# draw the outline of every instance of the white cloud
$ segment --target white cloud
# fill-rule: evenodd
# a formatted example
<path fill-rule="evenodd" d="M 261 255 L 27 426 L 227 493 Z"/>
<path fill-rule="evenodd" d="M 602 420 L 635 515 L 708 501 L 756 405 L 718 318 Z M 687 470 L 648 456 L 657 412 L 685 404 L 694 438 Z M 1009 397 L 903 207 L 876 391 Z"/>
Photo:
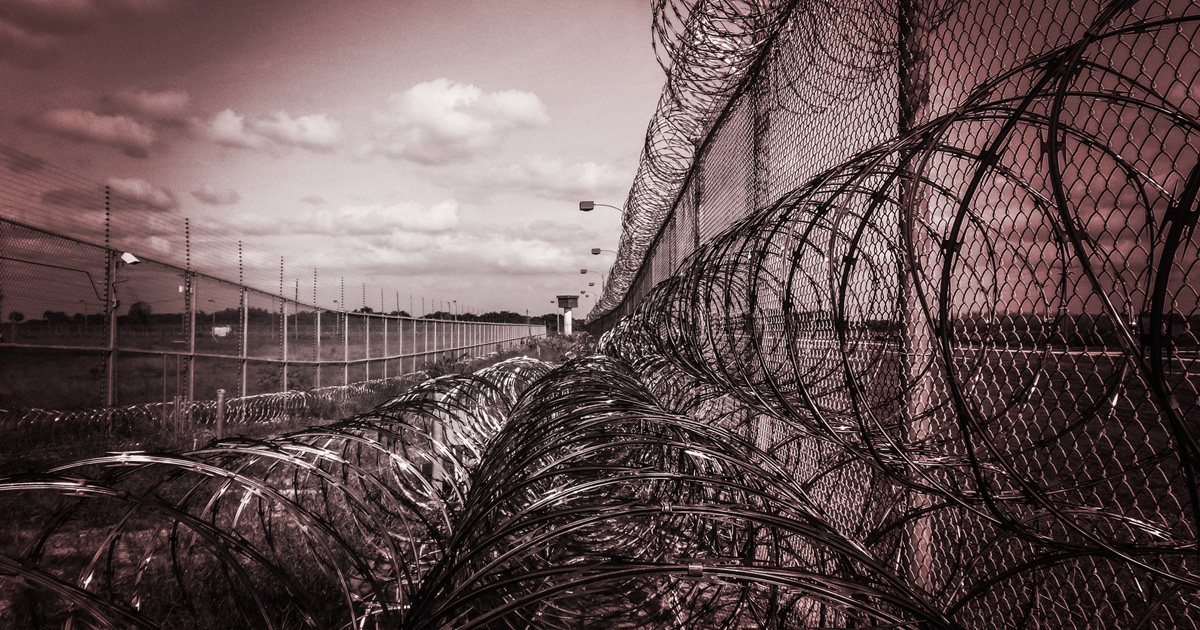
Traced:
<path fill-rule="evenodd" d="M 280 111 L 270 118 L 252 121 L 251 126 L 254 133 L 286 146 L 296 146 L 318 151 L 329 151 L 336 147 L 341 139 L 340 125 L 323 114 L 305 115 L 293 119 L 286 112 Z"/>
<path fill-rule="evenodd" d="M 484 173 L 475 181 L 491 191 L 515 191 L 528 193 L 544 198 L 574 201 L 591 198 L 611 198 L 622 195 L 632 183 L 633 174 L 620 171 L 610 166 L 589 162 L 566 164 L 558 159 L 535 155 L 523 161 L 492 168 Z"/>
<path fill-rule="evenodd" d="M 348 205 L 335 209 L 313 209 L 306 212 L 302 209 L 288 216 L 287 221 L 281 221 L 273 217 L 258 215 L 237 216 L 236 228 L 244 233 L 261 234 L 313 234 L 331 236 L 371 236 L 385 241 L 389 238 L 406 238 L 402 234 L 435 234 L 447 232 L 459 226 L 458 205 L 455 200 L 446 200 L 428 207 L 412 202 L 402 202 L 394 204 Z"/>
<path fill-rule="evenodd" d="M 301 263 L 323 269 L 346 268 L 373 275 L 397 274 L 462 277 L 467 276 L 481 278 L 546 275 L 562 276 L 563 270 L 577 268 L 577 256 L 561 246 L 534 239 L 512 238 L 496 234 L 451 232 L 440 234 L 404 234 L 383 238 L 357 236 L 323 239 L 319 248 L 313 248 Z"/>
<path fill-rule="evenodd" d="M 231 205 L 236 203 L 240 200 L 240 196 L 234 189 L 219 189 L 208 184 L 204 184 L 197 190 L 190 192 L 195 198 L 203 203 L 210 205 Z"/>
<path fill-rule="evenodd" d="M 436 233 L 451 230 L 458 226 L 458 204 L 453 200 L 446 200 L 427 208 L 415 203 L 407 202 L 390 205 L 345 206 L 335 211 L 319 211 L 310 216 L 308 220 L 314 231 L 322 233 L 355 234 L 365 234 L 394 233 L 398 231 L 409 232 Z"/>
<path fill-rule="evenodd" d="M 149 91 L 144 90 L 123 90 L 113 95 L 112 100 L 127 110 L 152 118 L 160 120 L 182 120 L 190 103 L 190 96 L 186 91 L 180 90 Z"/>
<path fill-rule="evenodd" d="M 595 227 L 596 223 L 591 221 L 583 222 L 564 222 L 548 220 L 534 220 L 523 226 L 519 226 L 512 232 L 513 236 L 575 246 L 582 250 L 582 245 L 590 245 L 602 236 Z"/>
<path fill-rule="evenodd" d="M 235 113 L 229 108 L 218 113 L 207 121 L 198 121 L 193 123 L 203 137 L 215 143 L 230 146 L 245 148 L 257 148 L 266 144 L 265 139 L 249 131 L 246 126 L 244 117 Z"/>
<path fill-rule="evenodd" d="M 193 121 L 202 137 L 219 144 L 244 148 L 285 147 L 298 147 L 321 152 L 334 150 L 340 143 L 342 138 L 340 124 L 323 114 L 304 115 L 294 118 L 282 111 L 276 113 L 271 117 L 249 120 L 230 109 L 225 109 L 206 121 Z"/>
<path fill-rule="evenodd" d="M 143 158 L 148 156 L 150 148 L 156 140 L 156 134 L 153 129 L 125 115 L 104 115 L 85 110 L 67 108 L 52 110 L 44 113 L 32 122 L 35 126 L 51 133 L 76 140 L 110 146 L 122 150 L 127 156 Z"/>
<path fill-rule="evenodd" d="M 144 204 L 158 210 L 170 210 L 178 207 L 178 202 L 174 194 L 168 190 L 157 187 L 144 180 L 136 178 L 111 178 L 106 182 L 114 192 Z"/>
<path fill-rule="evenodd" d="M 405 92 L 393 94 L 389 99 L 387 110 L 376 114 L 374 139 L 371 145 L 374 152 L 396 159 L 403 159 L 426 164 L 442 164 L 467 160 L 498 143 L 503 136 L 514 129 L 546 125 L 549 119 L 545 106 L 535 94 L 516 90 L 486 92 L 475 86 L 442 79 L 416 84 Z"/>

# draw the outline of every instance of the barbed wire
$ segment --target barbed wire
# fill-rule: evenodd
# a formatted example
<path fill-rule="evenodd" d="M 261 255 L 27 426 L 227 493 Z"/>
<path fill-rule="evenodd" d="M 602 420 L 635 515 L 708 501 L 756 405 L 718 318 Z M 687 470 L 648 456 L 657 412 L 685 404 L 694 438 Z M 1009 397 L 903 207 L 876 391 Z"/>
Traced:
<path fill-rule="evenodd" d="M 167 430 L 172 422 L 189 427 L 208 427 L 210 433 L 216 424 L 218 402 L 214 400 L 182 400 L 177 403 L 147 403 L 121 406 L 60 410 L 33 408 L 8 410 L 0 409 L 0 432 L 7 436 L 22 439 L 23 446 L 32 447 L 42 440 L 55 440 L 55 434 L 77 440 L 81 434 L 134 434 L 134 427 L 156 427 L 160 430 Z M 428 378 L 427 372 L 419 371 L 399 376 L 307 390 L 295 390 L 224 399 L 223 421 L 232 427 L 240 425 L 263 424 L 298 418 L 339 418 L 354 414 L 352 410 L 388 394 L 406 390 Z"/>
<path fill-rule="evenodd" d="M 667 365 L 768 419 L 781 453 L 803 437 L 836 454 L 813 465 L 818 476 L 857 464 L 894 499 L 883 525 L 862 539 L 882 541 L 903 531 L 924 547 L 905 553 L 936 606 L 967 627 L 1003 627 L 996 610 L 1031 610 L 1056 626 L 1079 626 L 1079 614 L 1036 602 L 1089 600 L 1108 625 L 1123 627 L 1193 627 L 1200 570 L 1195 557 L 1200 506 L 1197 496 L 1196 314 L 1200 311 L 1189 277 L 1197 262 L 1199 108 L 1196 95 L 1147 83 L 1107 62 L 1118 51 L 1150 50 L 1156 42 L 1195 41 L 1200 15 L 1183 15 L 1137 23 L 1116 20 L 1124 6 L 1113 6 L 1080 41 L 1042 54 L 980 85 L 959 108 L 827 171 L 766 209 L 734 225 L 692 255 L 676 275 L 647 294 L 638 310 L 601 340 L 602 349 L 633 364 Z M 1157 594 L 1139 609 L 1123 600 L 1138 583 Z M 1119 592 L 1105 595 L 1086 585 L 1088 575 L 1100 575 Z M 863 511 L 846 524 L 872 523 Z"/>
<path fill-rule="evenodd" d="M 185 628 L 280 627 L 363 627 L 366 622 L 388 625 L 399 616 L 426 573 L 444 554 L 454 526 L 454 511 L 467 489 L 465 472 L 515 401 L 515 393 L 549 370 L 548 364 L 518 356 L 471 374 L 430 379 L 368 414 L 266 440 L 233 437 L 185 454 L 126 452 L 81 460 L 40 473 L 16 475 L 0 480 L 0 492 L 6 505 L 24 507 L 12 520 L 0 559 L 0 600 L 6 601 L 5 614 L 21 625 L 80 623 L 93 627 Z"/>
<path fill-rule="evenodd" d="M 120 453 L 0 481 L 0 494 L 22 505 L 0 556 L 0 594 L 18 618 L 119 627 L 687 628 L 900 627 L 1100 627 L 1196 628 L 1200 604 L 1197 406 L 1198 298 L 1188 278 L 1196 267 L 1200 210 L 1200 96 L 1171 81 L 1147 82 L 1114 61 L 1181 46 L 1186 68 L 1200 65 L 1192 48 L 1200 23 L 1195 11 L 1134 22 L 1119 4 L 1097 14 L 1081 39 L 1035 56 L 984 82 L 952 110 L 825 171 L 707 242 L 599 343 L 600 353 L 554 368 L 524 359 L 472 375 L 430 380 L 365 416 L 268 440 L 226 440 L 187 454 Z"/>
<path fill-rule="evenodd" d="M 650 123 L 638 168 L 623 209 L 622 234 L 618 253 L 593 312 L 604 313 L 620 302 L 690 172 L 699 145 L 729 101 L 742 88 L 750 69 L 757 63 L 791 11 L 796 0 L 767 0 L 751 2 L 729 2 L 710 0 L 657 0 L 654 6 L 653 44 L 658 59 L 668 77 Z"/>

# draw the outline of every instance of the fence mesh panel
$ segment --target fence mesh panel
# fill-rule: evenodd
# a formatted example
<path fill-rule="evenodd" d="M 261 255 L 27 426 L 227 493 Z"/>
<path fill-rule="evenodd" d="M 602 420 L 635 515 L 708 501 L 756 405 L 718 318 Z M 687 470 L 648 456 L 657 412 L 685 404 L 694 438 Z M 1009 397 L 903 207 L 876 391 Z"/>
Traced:
<path fill-rule="evenodd" d="M 1200 614 L 1196 557 L 1200 361 L 1196 223 L 1200 214 L 1200 7 L 1193 2 L 987 1 L 870 0 L 806 3 L 659 3 L 658 14 L 687 16 L 682 34 L 665 37 L 673 84 L 658 115 L 711 123 L 706 133 L 679 140 L 652 126 L 638 181 L 692 156 L 685 173 L 651 191 L 635 186 L 628 202 L 621 251 L 588 328 L 607 333 L 605 351 L 648 365 L 672 364 L 682 378 L 724 393 L 692 414 L 711 422 L 730 422 L 786 462 L 842 529 L 853 532 L 963 627 L 1196 627 Z M 737 44 L 751 60 L 740 65 L 713 43 Z"/>

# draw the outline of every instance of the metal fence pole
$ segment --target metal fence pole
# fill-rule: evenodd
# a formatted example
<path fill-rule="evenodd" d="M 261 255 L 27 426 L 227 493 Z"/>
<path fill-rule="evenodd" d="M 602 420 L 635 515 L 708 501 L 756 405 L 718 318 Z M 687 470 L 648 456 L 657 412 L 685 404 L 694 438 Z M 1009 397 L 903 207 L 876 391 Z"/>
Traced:
<path fill-rule="evenodd" d="M 248 312 L 248 291 L 245 286 L 241 286 L 240 319 L 241 323 L 240 348 L 241 366 L 239 384 L 239 397 L 245 397 L 247 394 L 248 360 L 248 340 L 249 334 L 248 325 L 249 321 Z"/>
<path fill-rule="evenodd" d="M 322 312 L 320 308 L 315 309 L 315 332 L 314 339 L 315 362 L 314 388 L 321 388 L 321 316 Z"/>
<path fill-rule="evenodd" d="M 343 369 L 343 385 L 348 385 L 349 381 L 349 313 L 343 312 L 338 314 L 342 322 L 343 352 L 343 359 L 342 363 Z"/>
<path fill-rule="evenodd" d="M 908 386 L 904 411 L 910 443 L 919 444 L 937 429 L 927 415 L 934 385 L 932 372 L 926 368 L 933 351 L 932 340 L 923 325 L 920 303 L 911 289 L 919 260 L 905 261 L 906 255 L 897 255 L 897 295 L 901 320 L 903 377 Z M 921 121 L 929 104 L 930 69 L 928 61 L 926 12 L 922 0 L 900 0 L 898 7 L 898 53 L 897 132 L 904 135 Z M 907 182 L 901 181 L 897 217 L 898 243 L 908 234 L 913 239 L 912 250 L 919 255 L 933 246 L 927 239 L 916 240 L 924 232 L 919 227 L 928 212 L 928 200 L 918 184 L 920 173 L 912 173 Z M 931 589 L 934 545 L 930 518 L 913 520 L 908 529 L 909 547 L 906 562 L 910 581 L 922 588 Z M 922 510 L 930 504 L 929 496 L 913 492 L 911 509 Z"/>
<path fill-rule="evenodd" d="M 108 249 L 106 253 L 106 291 L 107 295 L 106 314 L 106 322 L 108 330 L 107 344 L 104 405 L 111 408 L 115 403 L 115 389 L 117 346 L 117 309 L 119 305 L 116 295 L 116 270 L 117 256 L 115 251 Z"/>
<path fill-rule="evenodd" d="M 289 378 L 288 369 L 288 325 L 287 300 L 281 297 L 281 316 L 282 350 L 282 362 L 283 360 L 281 379 L 281 391 L 288 392 L 288 382 Z"/>
<path fill-rule="evenodd" d="M 197 303 L 195 291 L 196 287 L 196 281 L 195 274 L 189 271 L 185 276 L 188 304 L 188 329 L 187 386 L 186 400 L 190 403 L 195 397 L 196 339 L 196 317 Z"/>
<path fill-rule="evenodd" d="M 223 389 L 217 389 L 216 414 L 216 425 L 215 432 L 218 439 L 223 437 L 225 421 L 225 397 L 226 391 Z"/>

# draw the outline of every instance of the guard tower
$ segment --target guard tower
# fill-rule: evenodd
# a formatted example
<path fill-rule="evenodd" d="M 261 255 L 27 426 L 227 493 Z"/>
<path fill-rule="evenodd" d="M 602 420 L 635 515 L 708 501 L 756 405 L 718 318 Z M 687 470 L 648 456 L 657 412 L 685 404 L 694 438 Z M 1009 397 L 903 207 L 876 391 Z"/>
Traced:
<path fill-rule="evenodd" d="M 563 309 L 563 334 L 568 335 L 572 335 L 572 309 L 578 306 L 578 295 L 558 295 L 557 298 L 559 307 Z"/>

